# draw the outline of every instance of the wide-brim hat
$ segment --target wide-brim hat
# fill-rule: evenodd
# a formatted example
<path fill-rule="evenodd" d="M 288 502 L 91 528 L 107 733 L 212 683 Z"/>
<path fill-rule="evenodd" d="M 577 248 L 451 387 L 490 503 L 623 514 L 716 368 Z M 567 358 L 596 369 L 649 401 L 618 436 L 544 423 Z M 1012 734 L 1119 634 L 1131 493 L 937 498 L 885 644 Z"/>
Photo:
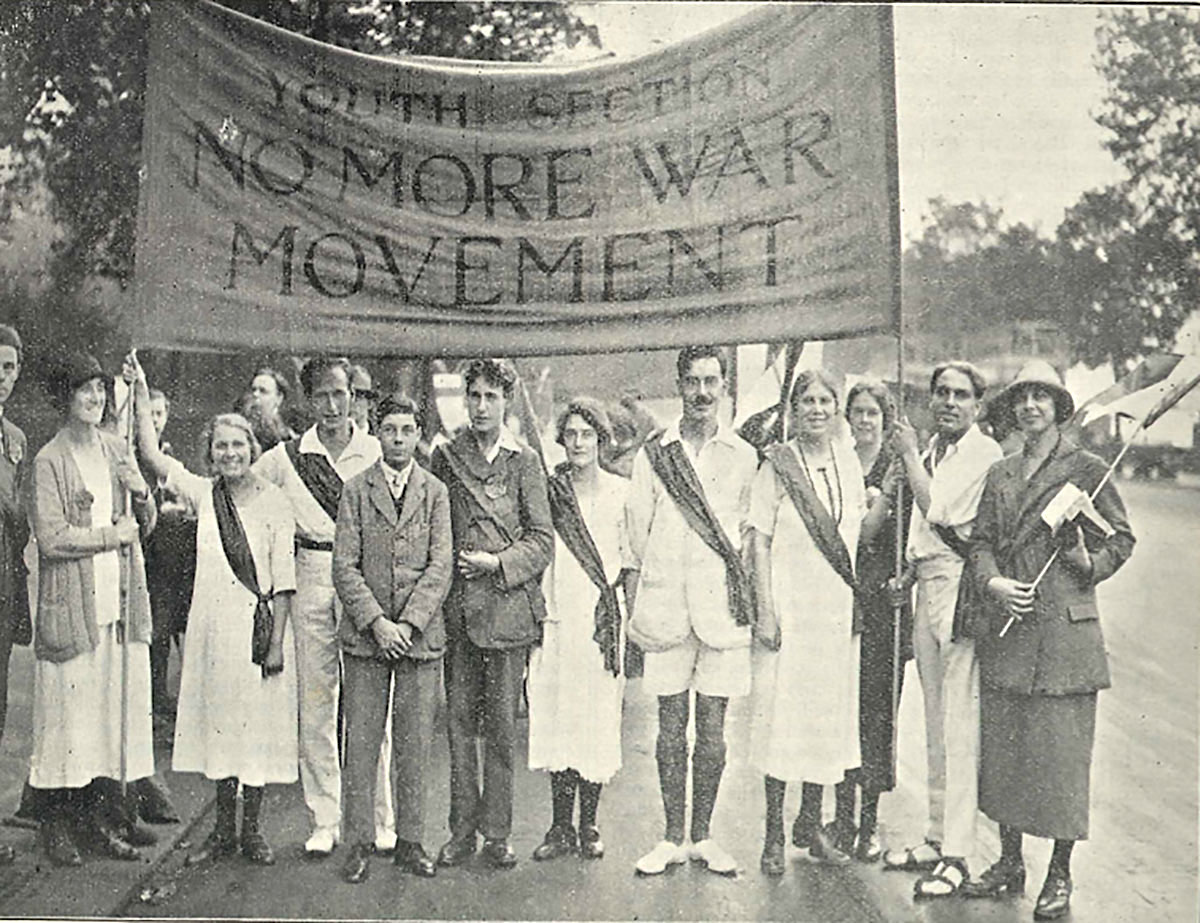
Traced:
<path fill-rule="evenodd" d="M 1074 400 L 1063 384 L 1061 378 L 1048 361 L 1040 359 L 1034 359 L 1025 364 L 1011 383 L 992 400 L 992 411 L 998 419 L 1006 419 L 1011 423 L 1015 423 L 1014 403 L 1025 391 L 1034 386 L 1044 389 L 1052 395 L 1054 401 L 1056 422 L 1060 424 L 1070 419 L 1074 412 Z"/>

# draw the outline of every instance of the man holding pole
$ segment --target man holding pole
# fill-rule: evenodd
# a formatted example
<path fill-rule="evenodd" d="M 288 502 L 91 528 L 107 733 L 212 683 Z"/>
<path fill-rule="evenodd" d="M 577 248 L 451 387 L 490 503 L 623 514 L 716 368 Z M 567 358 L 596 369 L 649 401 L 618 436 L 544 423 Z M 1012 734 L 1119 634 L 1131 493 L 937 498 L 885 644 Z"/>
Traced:
<path fill-rule="evenodd" d="M 914 896 L 919 899 L 954 895 L 969 875 L 967 861 L 974 850 L 977 794 L 979 715 L 979 680 L 973 640 L 954 637 L 955 608 L 969 539 L 988 469 L 1004 454 L 997 443 L 981 432 L 976 423 L 986 385 L 981 372 L 968 362 L 952 361 L 936 366 L 930 381 L 930 407 L 935 431 L 924 454 L 919 451 L 915 430 L 905 421 L 898 422 L 893 439 L 915 502 L 906 555 L 915 571 L 917 586 L 913 645 L 925 703 L 928 770 L 929 824 L 925 842 L 915 847 L 883 854 L 886 869 L 925 871 L 915 885 Z"/>

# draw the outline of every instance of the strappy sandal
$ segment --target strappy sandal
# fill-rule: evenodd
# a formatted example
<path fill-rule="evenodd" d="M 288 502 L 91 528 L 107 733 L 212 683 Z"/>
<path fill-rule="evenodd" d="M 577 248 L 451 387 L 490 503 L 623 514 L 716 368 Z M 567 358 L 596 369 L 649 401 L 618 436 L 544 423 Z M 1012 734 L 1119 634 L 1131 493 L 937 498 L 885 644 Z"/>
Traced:
<path fill-rule="evenodd" d="M 956 895 L 962 885 L 969 877 L 965 862 L 961 859 L 944 857 L 937 864 L 933 870 L 926 873 L 914 883 L 914 899 L 918 900 L 948 897 Z M 957 882 L 950 873 L 955 873 L 959 876 Z"/>
<path fill-rule="evenodd" d="M 932 841 L 927 841 L 919 845 L 897 851 L 889 849 L 884 852 L 882 858 L 882 868 L 886 871 L 928 871 L 934 869 L 941 860 L 941 848 L 939 843 Z M 917 853 L 927 850 L 933 854 L 930 858 L 920 858 Z"/>

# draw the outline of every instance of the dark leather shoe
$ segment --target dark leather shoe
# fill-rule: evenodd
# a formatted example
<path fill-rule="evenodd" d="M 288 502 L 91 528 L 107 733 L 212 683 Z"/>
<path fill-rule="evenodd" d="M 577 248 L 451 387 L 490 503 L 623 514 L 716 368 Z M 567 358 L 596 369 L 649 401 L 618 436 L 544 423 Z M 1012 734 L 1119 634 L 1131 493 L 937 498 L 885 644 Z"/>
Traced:
<path fill-rule="evenodd" d="M 241 844 L 241 851 L 244 857 L 254 864 L 268 866 L 275 864 L 276 859 L 272 849 L 260 831 L 254 830 L 249 832 L 243 832 Z"/>
<path fill-rule="evenodd" d="M 16 851 L 11 845 L 0 845 L 0 866 L 5 866 L 13 864 L 16 859 Z"/>
<path fill-rule="evenodd" d="M 792 843 L 796 848 L 803 849 L 809 848 L 813 843 L 818 826 L 812 826 L 806 823 L 802 822 L 802 818 L 798 816 L 793 824 L 792 831 Z"/>
<path fill-rule="evenodd" d="M 441 848 L 438 855 L 437 864 L 444 867 L 452 867 L 460 865 L 471 857 L 476 852 L 476 841 L 473 833 L 469 838 L 453 838 L 444 844 Z"/>
<path fill-rule="evenodd" d="M 850 862 L 850 856 L 838 848 L 833 830 L 829 827 L 818 827 L 812 836 L 809 849 L 811 858 L 830 864 L 843 865 Z"/>
<path fill-rule="evenodd" d="M 135 823 L 131 823 L 121 826 L 120 831 L 121 838 L 134 847 L 142 847 L 156 845 L 159 837 L 151 830 Z"/>
<path fill-rule="evenodd" d="M 169 794 L 164 785 L 158 782 L 152 775 L 133 784 L 138 803 L 137 812 L 143 820 L 151 824 L 171 824 L 180 822 L 180 817 L 170 800 Z"/>
<path fill-rule="evenodd" d="M 77 847 L 72 838 L 67 824 L 63 821 L 52 821 L 42 827 L 41 835 L 46 853 L 53 865 L 61 867 L 77 867 L 83 864 L 82 858 Z"/>
<path fill-rule="evenodd" d="M 771 877 L 779 877 L 784 874 L 786 867 L 784 842 L 782 838 L 765 842 L 760 862 L 761 871 Z"/>
<path fill-rule="evenodd" d="M 96 852 L 103 856 L 123 861 L 137 861 L 141 859 L 141 855 L 136 848 L 122 838 L 115 828 L 104 822 L 94 822 L 91 831 L 91 843 Z"/>
<path fill-rule="evenodd" d="M 600 837 L 600 833 L 597 827 L 593 825 L 588 825 L 580 828 L 579 835 L 579 847 L 580 855 L 586 859 L 601 859 L 604 854 L 604 845 Z"/>
<path fill-rule="evenodd" d="M 1070 908 L 1070 899 L 1072 891 L 1072 882 L 1070 877 L 1052 870 L 1048 874 L 1036 903 L 1033 916 L 1035 920 L 1053 920 L 1058 919 L 1066 915 Z"/>
<path fill-rule="evenodd" d="M 532 852 L 532 858 L 537 861 L 545 861 L 559 858 L 573 853 L 577 850 L 578 839 L 574 826 L 552 826 L 546 833 L 542 843 Z"/>
<path fill-rule="evenodd" d="M 511 869 L 516 865 L 518 860 L 507 838 L 485 839 L 481 852 L 486 862 L 494 868 L 499 869 Z"/>
<path fill-rule="evenodd" d="M 996 899 L 1006 894 L 1024 894 L 1026 871 L 1023 863 L 1011 862 L 1001 859 L 984 871 L 978 879 L 969 879 L 960 886 L 959 891 L 963 896 L 971 898 Z"/>
<path fill-rule="evenodd" d="M 420 843 L 415 843 L 398 840 L 394 850 L 393 861 L 395 865 L 419 877 L 432 878 L 436 876 L 436 868 L 435 864 L 425 851 Z"/>
<path fill-rule="evenodd" d="M 369 876 L 371 856 L 374 850 L 372 845 L 360 843 L 353 847 L 342 868 L 342 877 L 347 883 L 358 884 L 366 880 Z"/>
<path fill-rule="evenodd" d="M 234 854 L 237 850 L 238 845 L 235 837 L 214 829 L 196 850 L 190 853 L 186 860 L 186 865 L 194 865 L 211 860 L 217 860 Z"/>

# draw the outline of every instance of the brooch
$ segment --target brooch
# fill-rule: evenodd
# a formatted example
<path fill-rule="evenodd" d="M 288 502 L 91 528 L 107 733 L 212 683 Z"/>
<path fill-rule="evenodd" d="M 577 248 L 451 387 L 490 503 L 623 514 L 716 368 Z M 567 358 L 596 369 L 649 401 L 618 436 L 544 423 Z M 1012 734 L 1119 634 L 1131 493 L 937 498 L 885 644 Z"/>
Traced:
<path fill-rule="evenodd" d="M 505 496 L 508 491 L 508 486 L 506 482 L 497 477 L 489 479 L 484 485 L 484 492 L 489 499 L 495 500 Z"/>

